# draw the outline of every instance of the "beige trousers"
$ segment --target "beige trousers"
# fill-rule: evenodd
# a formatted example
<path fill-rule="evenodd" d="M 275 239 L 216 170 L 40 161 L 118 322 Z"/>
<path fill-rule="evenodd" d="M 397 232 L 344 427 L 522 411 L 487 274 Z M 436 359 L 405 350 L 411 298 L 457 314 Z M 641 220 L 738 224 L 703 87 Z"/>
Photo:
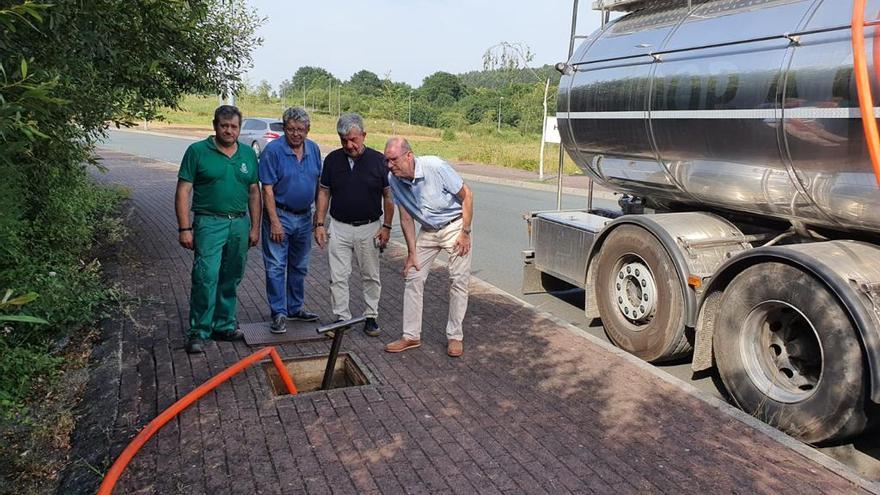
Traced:
<path fill-rule="evenodd" d="M 365 307 L 364 316 L 374 318 L 378 316 L 378 307 L 381 291 L 379 255 L 379 249 L 374 243 L 374 237 L 381 225 L 381 221 L 359 226 L 354 226 L 341 222 L 331 220 L 329 228 L 328 252 L 331 277 L 331 305 L 336 318 L 348 320 L 352 317 L 349 307 L 349 279 L 352 269 L 352 258 L 356 258 L 361 274 Z"/>
<path fill-rule="evenodd" d="M 459 256 L 453 252 L 453 247 L 462 227 L 462 222 L 459 218 L 439 231 L 420 230 L 417 236 L 416 245 L 419 270 L 411 270 L 406 274 L 403 311 L 403 334 L 408 339 L 419 340 L 422 326 L 423 300 L 424 285 L 430 271 L 432 262 L 442 250 L 448 254 L 448 269 L 451 282 L 446 333 L 448 339 L 463 340 L 462 323 L 467 308 L 471 261 L 473 246 L 466 256 Z"/>

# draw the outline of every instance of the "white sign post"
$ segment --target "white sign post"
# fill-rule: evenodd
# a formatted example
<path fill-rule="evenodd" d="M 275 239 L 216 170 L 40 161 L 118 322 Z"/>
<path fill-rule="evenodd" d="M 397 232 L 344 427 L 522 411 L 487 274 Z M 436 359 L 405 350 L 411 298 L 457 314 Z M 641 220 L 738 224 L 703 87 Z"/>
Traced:
<path fill-rule="evenodd" d="M 545 114 L 541 146 L 539 166 L 539 180 L 544 180 L 544 153 L 545 143 L 550 143 L 561 144 L 561 140 L 557 123 L 557 118 L 554 116 L 548 116 Z"/>

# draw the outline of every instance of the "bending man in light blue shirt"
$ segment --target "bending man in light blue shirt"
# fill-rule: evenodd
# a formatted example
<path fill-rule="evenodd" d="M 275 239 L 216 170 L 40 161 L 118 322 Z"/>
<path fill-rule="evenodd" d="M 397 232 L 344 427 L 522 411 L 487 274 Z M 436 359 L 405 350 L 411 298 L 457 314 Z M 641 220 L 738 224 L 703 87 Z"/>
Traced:
<path fill-rule="evenodd" d="M 451 281 L 448 316 L 446 331 L 448 341 L 447 354 L 453 358 L 463 354 L 463 338 L 462 323 L 467 307 L 472 249 L 471 226 L 473 211 L 473 196 L 471 190 L 447 162 L 435 156 L 415 157 L 406 138 L 395 137 L 388 140 L 384 152 L 386 164 L 390 172 L 389 181 L 395 203 L 399 206 L 401 227 L 407 244 L 408 254 L 404 267 L 405 285 L 403 315 L 403 338 L 386 345 L 387 352 L 400 352 L 421 346 L 421 335 L 424 284 L 432 263 L 441 250 L 448 254 L 449 261 L 448 268 Z M 415 233 L 415 221 L 422 227 Z"/>

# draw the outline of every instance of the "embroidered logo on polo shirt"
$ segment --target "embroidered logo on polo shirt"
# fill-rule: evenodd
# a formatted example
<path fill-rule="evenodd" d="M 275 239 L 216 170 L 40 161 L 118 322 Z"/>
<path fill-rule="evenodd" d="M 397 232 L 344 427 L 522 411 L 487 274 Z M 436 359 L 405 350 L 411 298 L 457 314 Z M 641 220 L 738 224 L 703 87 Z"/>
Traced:
<path fill-rule="evenodd" d="M 243 173 L 247 173 L 248 172 L 248 168 L 246 164 L 247 163 L 242 162 L 240 167 L 240 171 Z"/>

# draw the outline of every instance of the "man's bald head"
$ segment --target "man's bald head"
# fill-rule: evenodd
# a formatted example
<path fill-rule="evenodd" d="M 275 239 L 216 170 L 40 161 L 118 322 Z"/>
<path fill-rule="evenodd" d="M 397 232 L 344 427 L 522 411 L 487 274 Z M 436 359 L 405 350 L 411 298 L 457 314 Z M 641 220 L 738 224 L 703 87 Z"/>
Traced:
<path fill-rule="evenodd" d="M 399 151 L 404 153 L 412 151 L 411 147 L 407 140 L 403 137 L 399 136 L 395 136 L 388 139 L 386 143 L 385 149 L 393 148 L 395 151 Z"/>
<path fill-rule="evenodd" d="M 384 151 L 385 161 L 388 168 L 395 177 L 413 180 L 415 167 L 415 159 L 410 145 L 405 138 L 397 136 L 388 139 Z"/>

